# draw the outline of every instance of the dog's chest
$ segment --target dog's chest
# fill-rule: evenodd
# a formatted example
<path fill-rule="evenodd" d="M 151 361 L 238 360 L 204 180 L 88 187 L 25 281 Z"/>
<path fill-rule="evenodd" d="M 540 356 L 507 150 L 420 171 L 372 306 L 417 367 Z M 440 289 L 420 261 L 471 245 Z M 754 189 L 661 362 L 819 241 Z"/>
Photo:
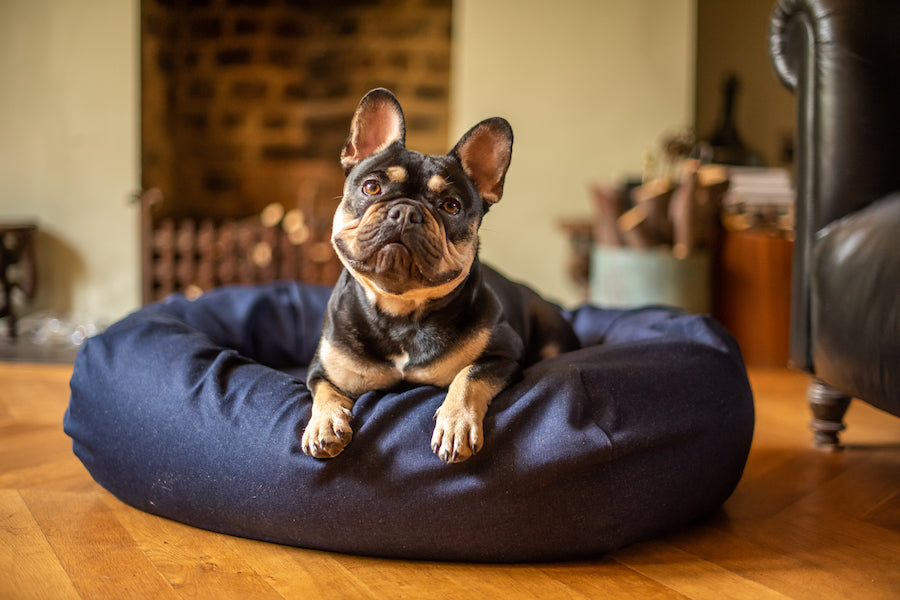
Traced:
<path fill-rule="evenodd" d="M 402 378 L 406 378 L 406 370 L 409 364 L 410 359 L 409 352 L 403 351 L 402 353 L 391 357 L 390 360 L 393 364 L 394 368 Z"/>
<path fill-rule="evenodd" d="M 422 331 L 419 336 L 414 336 L 407 345 L 401 345 L 401 351 L 391 355 L 388 359 L 400 378 L 405 381 L 420 384 L 427 384 L 445 387 L 451 383 L 458 373 L 474 362 L 486 350 L 490 337 L 490 329 L 477 327 L 466 331 L 461 335 L 456 335 L 450 340 Z"/>
<path fill-rule="evenodd" d="M 412 383 L 447 387 L 459 373 L 474 362 L 484 351 L 490 339 L 490 329 L 477 327 L 449 344 L 438 344 L 424 336 L 410 339 L 404 344 L 391 344 L 391 350 L 386 352 L 383 345 L 380 353 L 373 352 L 373 347 L 363 351 L 353 350 L 338 343 L 324 341 L 320 349 L 320 357 L 330 380 L 347 393 L 358 395 L 368 391 L 389 389 L 403 381 Z"/>

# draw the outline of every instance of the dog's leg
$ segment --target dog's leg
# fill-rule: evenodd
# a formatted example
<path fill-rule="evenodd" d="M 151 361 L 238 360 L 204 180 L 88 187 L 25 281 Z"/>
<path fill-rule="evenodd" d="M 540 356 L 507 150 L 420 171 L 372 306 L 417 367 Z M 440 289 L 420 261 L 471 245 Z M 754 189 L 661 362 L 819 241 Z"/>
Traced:
<path fill-rule="evenodd" d="M 302 436 L 301 445 L 303 452 L 316 458 L 329 458 L 337 456 L 345 448 L 352 438 L 352 429 L 349 422 L 352 415 L 352 408 L 355 402 L 344 395 L 328 381 L 323 379 L 318 382 L 315 387 L 311 416 Z"/>
<path fill-rule="evenodd" d="M 469 458 L 480 450 L 484 443 L 483 421 L 488 408 L 493 399 L 503 388 L 507 381 L 493 378 L 486 378 L 474 372 L 473 365 L 460 370 L 451 383 L 445 400 L 438 409 L 435 415 L 435 426 L 431 443 L 432 450 L 445 462 L 461 462 Z"/>

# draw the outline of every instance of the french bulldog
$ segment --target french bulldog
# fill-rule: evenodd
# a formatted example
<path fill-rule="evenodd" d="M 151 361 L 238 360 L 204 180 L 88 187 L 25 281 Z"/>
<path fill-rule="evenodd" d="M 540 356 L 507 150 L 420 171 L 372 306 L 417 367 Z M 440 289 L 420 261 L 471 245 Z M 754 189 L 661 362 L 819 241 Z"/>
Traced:
<path fill-rule="evenodd" d="M 500 117 L 485 120 L 472 127 L 446 156 L 422 154 L 405 148 L 405 119 L 400 105 L 390 90 L 374 89 L 362 99 L 352 119 L 349 137 L 340 155 L 346 176 L 342 199 L 334 216 L 331 242 L 344 268 L 328 302 L 320 341 L 308 371 L 307 384 L 314 396 L 311 416 L 300 440 L 304 453 L 317 458 L 335 457 L 350 443 L 352 409 L 357 398 L 367 391 L 387 390 L 403 382 L 441 386 L 449 390 L 436 413 L 431 448 L 443 462 L 462 462 L 483 448 L 483 419 L 493 398 L 516 379 L 527 365 L 579 347 L 577 337 L 559 309 L 523 285 L 511 282 L 478 261 L 479 227 L 486 212 L 501 199 L 506 173 L 510 163 L 513 138 L 510 124 Z"/>

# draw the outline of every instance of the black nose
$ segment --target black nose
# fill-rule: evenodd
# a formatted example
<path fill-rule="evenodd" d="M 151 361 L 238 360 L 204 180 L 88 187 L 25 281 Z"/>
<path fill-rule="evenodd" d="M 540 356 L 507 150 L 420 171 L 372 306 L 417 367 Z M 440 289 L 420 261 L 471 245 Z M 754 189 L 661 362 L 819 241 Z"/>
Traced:
<path fill-rule="evenodd" d="M 401 226 L 410 224 L 417 225 L 423 223 L 423 216 L 417 206 L 404 203 L 392 206 L 388 213 L 388 218 Z"/>

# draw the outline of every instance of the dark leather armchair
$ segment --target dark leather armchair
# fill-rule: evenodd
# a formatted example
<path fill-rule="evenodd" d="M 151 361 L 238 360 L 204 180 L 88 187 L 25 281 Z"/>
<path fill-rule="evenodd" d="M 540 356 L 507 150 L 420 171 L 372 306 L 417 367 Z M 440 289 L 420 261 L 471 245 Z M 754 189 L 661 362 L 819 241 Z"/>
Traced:
<path fill-rule="evenodd" d="M 839 447 L 838 433 L 844 429 L 843 416 L 853 397 L 900 417 L 900 0 L 781 0 L 773 13 L 770 35 L 770 52 L 780 80 L 797 96 L 797 178 L 796 235 L 793 263 L 790 354 L 792 364 L 814 375 L 807 394 L 812 408 L 816 446 L 832 449 Z"/>

